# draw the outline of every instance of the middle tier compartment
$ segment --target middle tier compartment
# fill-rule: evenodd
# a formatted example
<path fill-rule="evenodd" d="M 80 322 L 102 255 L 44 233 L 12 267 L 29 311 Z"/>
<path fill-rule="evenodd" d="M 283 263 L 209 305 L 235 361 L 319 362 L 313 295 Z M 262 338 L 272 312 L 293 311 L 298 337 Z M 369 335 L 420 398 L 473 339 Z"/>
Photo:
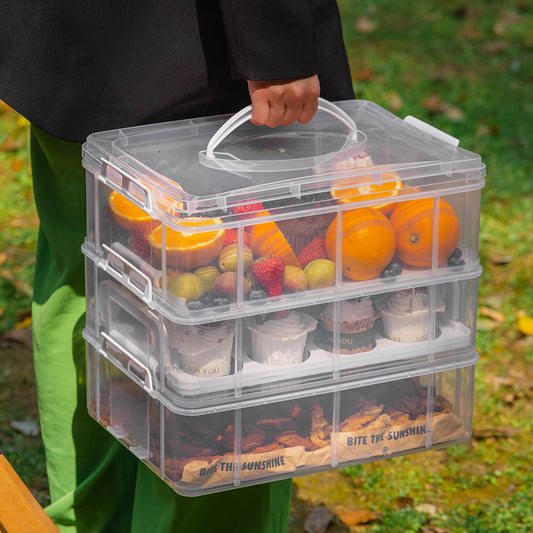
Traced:
<path fill-rule="evenodd" d="M 409 371 L 434 360 L 451 361 L 475 350 L 475 337 L 478 279 L 481 271 L 426 280 L 424 284 L 398 289 L 395 283 L 384 284 L 381 292 L 329 302 L 316 302 L 308 306 L 272 311 L 260 305 L 256 315 L 195 325 L 177 323 L 153 309 L 103 270 L 90 258 L 86 256 L 87 300 L 86 340 L 154 397 L 159 397 L 169 404 L 185 409 L 230 408 L 235 402 L 263 400 L 268 397 L 356 379 L 371 379 L 398 369 Z"/>

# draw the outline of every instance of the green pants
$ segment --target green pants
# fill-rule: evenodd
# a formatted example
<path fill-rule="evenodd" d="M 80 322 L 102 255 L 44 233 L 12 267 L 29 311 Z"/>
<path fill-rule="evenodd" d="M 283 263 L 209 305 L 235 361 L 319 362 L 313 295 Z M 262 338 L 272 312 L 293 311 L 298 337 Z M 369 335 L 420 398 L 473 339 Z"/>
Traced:
<path fill-rule="evenodd" d="M 31 151 L 35 198 L 40 221 L 34 289 L 33 315 L 34 353 L 40 419 L 50 485 L 51 503 L 46 510 L 62 531 L 84 533 L 164 533 L 168 532 L 223 533 L 284 533 L 287 529 L 289 515 L 291 484 L 289 480 L 194 498 L 180 497 L 121 444 L 89 417 L 86 407 L 85 380 L 85 344 L 81 334 L 85 321 L 84 262 L 80 249 L 85 233 L 85 173 L 81 163 L 81 145 L 56 139 L 32 126 L 31 135 Z"/>

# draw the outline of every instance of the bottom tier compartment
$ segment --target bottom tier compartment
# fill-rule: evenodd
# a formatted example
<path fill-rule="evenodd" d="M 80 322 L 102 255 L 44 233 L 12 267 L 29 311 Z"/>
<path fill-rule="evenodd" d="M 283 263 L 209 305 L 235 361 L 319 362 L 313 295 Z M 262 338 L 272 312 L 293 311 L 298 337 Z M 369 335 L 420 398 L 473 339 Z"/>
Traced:
<path fill-rule="evenodd" d="M 191 410 L 171 410 L 161 399 L 151 396 L 92 346 L 87 344 L 88 408 L 93 417 L 180 494 L 194 496 L 357 464 L 463 442 L 470 437 L 472 429 L 474 370 L 478 357 L 475 353 L 453 364 L 428 367 L 414 374 L 397 372 L 373 381 L 367 380 L 320 389 L 308 390 L 306 394 L 268 398 L 268 402 L 238 406 L 232 410 L 199 414 Z"/>

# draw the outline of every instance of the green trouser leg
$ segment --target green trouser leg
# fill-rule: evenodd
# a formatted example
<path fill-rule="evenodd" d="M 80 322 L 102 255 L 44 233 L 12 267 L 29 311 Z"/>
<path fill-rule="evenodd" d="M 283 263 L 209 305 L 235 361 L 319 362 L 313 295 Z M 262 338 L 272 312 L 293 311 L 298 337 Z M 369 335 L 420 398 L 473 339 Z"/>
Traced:
<path fill-rule="evenodd" d="M 285 533 L 289 516 L 291 484 L 289 480 L 195 498 L 180 497 L 121 444 L 89 417 L 86 407 L 85 384 L 85 346 L 81 335 L 85 313 L 83 256 L 80 249 L 85 233 L 85 176 L 81 164 L 81 145 L 58 140 L 32 126 L 31 146 L 34 189 L 40 225 L 34 292 L 33 315 L 35 368 L 42 435 L 45 448 L 52 503 L 46 510 L 64 532 L 91 533 L 216 533 Z"/>

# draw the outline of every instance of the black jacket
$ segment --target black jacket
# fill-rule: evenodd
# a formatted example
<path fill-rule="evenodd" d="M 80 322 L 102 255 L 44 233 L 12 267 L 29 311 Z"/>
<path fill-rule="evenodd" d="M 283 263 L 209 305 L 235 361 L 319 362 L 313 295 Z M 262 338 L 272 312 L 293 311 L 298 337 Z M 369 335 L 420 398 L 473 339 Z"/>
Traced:
<path fill-rule="evenodd" d="M 0 21 L 0 98 L 43 130 L 59 138 L 81 142 L 92 132 L 147 123 L 234 112 L 250 103 L 245 80 L 297 78 L 318 74 L 321 84 L 321 95 L 331 100 L 353 99 L 351 79 L 343 42 L 339 14 L 335 0 L 162 0 L 156 1 L 140 0 L 3 0 Z"/>

